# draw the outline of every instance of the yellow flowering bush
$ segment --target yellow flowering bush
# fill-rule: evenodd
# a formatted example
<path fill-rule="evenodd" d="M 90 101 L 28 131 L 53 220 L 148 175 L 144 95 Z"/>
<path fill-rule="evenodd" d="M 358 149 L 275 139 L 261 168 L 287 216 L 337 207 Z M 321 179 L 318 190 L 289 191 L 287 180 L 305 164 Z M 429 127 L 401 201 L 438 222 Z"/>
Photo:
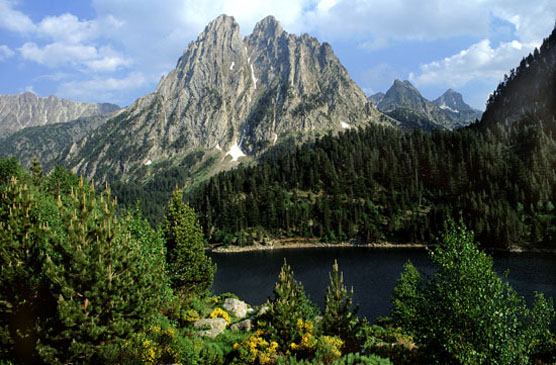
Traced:
<path fill-rule="evenodd" d="M 189 323 L 194 322 L 200 319 L 200 316 L 197 310 L 191 309 L 189 309 L 182 314 L 182 320 Z"/>
<path fill-rule="evenodd" d="M 277 353 L 278 343 L 274 341 L 269 342 L 262 337 L 263 333 L 260 329 L 255 333 L 241 343 L 234 343 L 233 348 L 237 353 L 237 354 L 233 362 L 235 364 L 275 364 L 277 357 Z"/>
<path fill-rule="evenodd" d="M 331 364 L 342 356 L 341 350 L 344 343 L 339 337 L 331 336 L 321 336 L 318 340 L 316 354 L 315 356 L 318 362 L 324 364 Z"/>
<path fill-rule="evenodd" d="M 148 334 L 142 334 L 143 339 L 142 339 L 139 357 L 142 362 L 146 364 L 175 363 L 177 363 L 178 353 L 174 348 L 176 337 L 176 330 L 172 327 L 162 329 L 160 326 L 151 326 Z"/>
<path fill-rule="evenodd" d="M 308 320 L 304 322 L 302 319 L 298 319 L 296 324 L 298 332 L 300 336 L 297 341 L 290 343 L 288 352 L 298 353 L 304 357 L 310 356 L 314 351 L 316 347 L 318 341 L 314 333 L 314 326 L 312 322 Z"/>
<path fill-rule="evenodd" d="M 215 308 L 209 317 L 212 318 L 223 318 L 225 319 L 227 324 L 229 325 L 230 323 L 230 318 L 228 313 L 224 310 L 220 308 Z"/>

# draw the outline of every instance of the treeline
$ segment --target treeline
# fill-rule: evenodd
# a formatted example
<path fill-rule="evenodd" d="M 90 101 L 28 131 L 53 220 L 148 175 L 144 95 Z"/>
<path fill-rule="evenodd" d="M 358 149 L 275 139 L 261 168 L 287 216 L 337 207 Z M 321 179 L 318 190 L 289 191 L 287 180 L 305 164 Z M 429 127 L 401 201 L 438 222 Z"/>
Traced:
<path fill-rule="evenodd" d="M 206 236 L 212 241 L 234 244 L 249 244 L 263 235 L 317 237 L 329 241 L 356 239 L 363 242 L 387 240 L 397 242 L 429 242 L 432 233 L 438 231 L 445 217 L 462 215 L 483 245 L 494 247 L 529 244 L 545 247 L 554 247 L 556 240 L 556 213 L 553 200 L 556 192 L 556 123 L 530 119 L 509 127 L 483 133 L 472 129 L 426 134 L 418 130 L 409 134 L 389 127 L 371 126 L 362 131 L 351 130 L 337 137 L 329 135 L 309 144 L 264 160 L 255 166 L 239 168 L 213 177 L 193 192 L 189 198 L 191 205 L 196 209 Z"/>

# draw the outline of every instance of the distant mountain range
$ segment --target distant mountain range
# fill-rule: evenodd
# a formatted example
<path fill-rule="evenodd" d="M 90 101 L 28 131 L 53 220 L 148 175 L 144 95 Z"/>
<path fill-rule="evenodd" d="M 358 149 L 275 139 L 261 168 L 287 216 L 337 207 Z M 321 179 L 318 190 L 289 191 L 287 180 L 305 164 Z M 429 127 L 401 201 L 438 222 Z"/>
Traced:
<path fill-rule="evenodd" d="M 379 110 L 400 122 L 402 127 L 408 129 L 420 128 L 426 131 L 430 131 L 438 129 L 445 130 L 452 130 L 458 128 L 464 127 L 468 125 L 481 117 L 481 111 L 472 108 L 463 101 L 462 95 L 451 89 L 447 90 L 443 95 L 431 102 L 422 96 L 420 92 L 408 81 L 395 80 L 393 84 L 386 93 L 378 93 L 369 97 L 370 101 L 377 105 Z"/>
<path fill-rule="evenodd" d="M 76 102 L 58 98 L 52 95 L 48 97 L 37 97 L 34 93 L 27 92 L 17 95 L 0 95 L 0 138 L 4 138 L 17 131 L 27 127 L 37 126 L 70 121 L 78 118 L 105 114 L 121 109 L 117 105 L 105 103 L 94 103 Z"/>

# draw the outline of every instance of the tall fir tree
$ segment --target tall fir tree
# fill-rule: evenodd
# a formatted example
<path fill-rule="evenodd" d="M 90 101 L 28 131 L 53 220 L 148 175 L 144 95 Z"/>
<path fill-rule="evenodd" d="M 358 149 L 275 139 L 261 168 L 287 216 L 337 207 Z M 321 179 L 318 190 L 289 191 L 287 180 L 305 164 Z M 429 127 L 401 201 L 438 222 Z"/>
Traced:
<path fill-rule="evenodd" d="M 166 243 L 167 259 L 172 287 L 183 295 L 205 295 L 212 285 L 216 267 L 210 258 L 206 256 L 204 248 L 204 237 L 194 211 L 183 202 L 183 190 L 177 189 L 172 193 L 162 227 L 163 236 Z"/>
<path fill-rule="evenodd" d="M 343 273 L 339 271 L 336 259 L 329 275 L 329 284 L 325 298 L 325 308 L 321 326 L 324 333 L 330 335 L 340 337 L 344 342 L 344 347 L 347 353 L 357 351 L 357 333 L 359 325 L 359 320 L 357 316 L 358 307 L 353 305 L 353 287 L 348 291 L 343 282 Z"/>

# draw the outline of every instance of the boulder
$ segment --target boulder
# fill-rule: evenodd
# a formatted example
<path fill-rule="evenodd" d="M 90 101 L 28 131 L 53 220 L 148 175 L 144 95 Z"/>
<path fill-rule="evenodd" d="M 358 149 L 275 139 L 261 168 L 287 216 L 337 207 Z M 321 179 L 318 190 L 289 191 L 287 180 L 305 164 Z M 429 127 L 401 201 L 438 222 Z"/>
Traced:
<path fill-rule="evenodd" d="M 209 318 L 203 319 L 197 321 L 193 323 L 194 328 L 199 329 L 203 329 L 196 333 L 195 336 L 204 336 L 213 338 L 217 336 L 225 330 L 227 324 L 225 318 Z"/>
<path fill-rule="evenodd" d="M 236 331 L 245 331 L 243 332 L 251 331 L 253 327 L 253 320 L 251 319 L 245 319 L 230 326 L 231 330 Z"/>
<path fill-rule="evenodd" d="M 246 303 L 240 300 L 233 298 L 227 298 L 224 302 L 223 306 L 227 311 L 231 313 L 236 317 L 240 319 L 246 316 L 248 309 L 248 307 Z"/>

